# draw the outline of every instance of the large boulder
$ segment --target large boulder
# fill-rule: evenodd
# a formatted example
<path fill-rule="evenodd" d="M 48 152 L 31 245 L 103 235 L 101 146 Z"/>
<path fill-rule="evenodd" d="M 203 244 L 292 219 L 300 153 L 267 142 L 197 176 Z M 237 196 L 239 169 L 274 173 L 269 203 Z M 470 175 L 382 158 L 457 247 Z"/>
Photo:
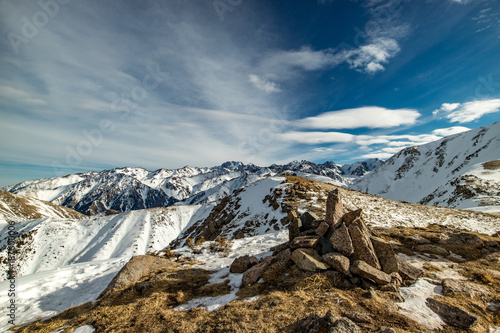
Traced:
<path fill-rule="evenodd" d="M 385 273 L 390 274 L 394 272 L 398 272 L 399 270 L 398 262 L 396 258 L 396 255 L 390 243 L 378 237 L 372 236 L 370 239 L 372 243 L 374 249 L 378 258 L 382 269 Z"/>
<path fill-rule="evenodd" d="M 448 325 L 459 328 L 466 329 L 470 328 L 476 321 L 477 317 L 474 316 L 463 310 L 459 308 L 439 301 L 432 298 L 426 298 L 426 305 L 434 312 L 439 315 L 444 322 Z"/>
<path fill-rule="evenodd" d="M 350 263 L 349 258 L 346 257 L 338 253 L 329 253 L 322 256 L 322 259 L 333 268 L 338 271 L 346 275 L 350 276 L 349 267 L 350 269 Z"/>
<path fill-rule="evenodd" d="M 370 239 L 370 232 L 360 215 L 347 223 L 347 227 L 350 235 L 354 250 L 354 254 L 355 258 L 363 261 L 375 268 L 380 270 L 381 268 L 379 261 L 374 248 Z"/>
<path fill-rule="evenodd" d="M 299 248 L 292 252 L 291 258 L 296 265 L 301 269 L 308 271 L 313 271 L 311 272 L 326 270 L 330 268 L 329 265 L 322 261 L 322 259 L 314 249 L 308 248 Z"/>
<path fill-rule="evenodd" d="M 325 222 L 332 226 L 333 229 L 335 229 L 339 226 L 342 221 L 343 211 L 343 206 L 342 201 L 339 190 L 335 189 L 329 193 L 327 198 L 325 218 Z"/>
<path fill-rule="evenodd" d="M 296 211 L 289 211 L 288 215 L 289 225 L 289 240 L 292 240 L 299 235 L 300 231 L 301 226 L 302 228 L 302 223 Z"/>
<path fill-rule="evenodd" d="M 410 264 L 403 259 L 398 255 L 396 255 L 396 258 L 398 262 L 398 272 L 405 282 L 405 286 L 413 283 L 422 275 L 424 271 Z"/>
<path fill-rule="evenodd" d="M 131 258 L 112 280 L 104 291 L 98 296 L 100 298 L 107 294 L 124 289 L 130 285 L 139 282 L 144 277 L 156 272 L 174 268 L 181 265 L 177 263 L 165 258 L 148 255 L 139 255 Z"/>
<path fill-rule="evenodd" d="M 230 267 L 230 272 L 233 273 L 243 273 L 253 266 L 257 264 L 258 264 L 258 259 L 253 256 L 246 255 L 238 257 L 233 261 L 233 262 Z"/>
<path fill-rule="evenodd" d="M 244 273 L 242 279 L 242 287 L 252 285 L 258 281 L 262 276 L 264 272 L 274 260 L 274 257 L 270 256 L 269 257 L 263 258 L 257 265 L 253 266 L 246 271 Z"/>
<path fill-rule="evenodd" d="M 481 285 L 466 281 L 462 280 L 449 279 L 445 279 L 442 283 L 443 289 L 443 294 L 447 296 L 451 294 L 462 294 L 470 298 L 488 298 L 492 296 L 490 290 L 486 287 Z"/>
<path fill-rule="evenodd" d="M 329 239 L 334 249 L 340 253 L 346 256 L 350 256 L 354 253 L 354 249 L 350 235 L 348 229 L 344 223 L 341 223 L 339 227 L 333 231 L 332 235 Z"/>
<path fill-rule="evenodd" d="M 391 283 L 392 277 L 382 271 L 375 268 L 361 260 L 357 260 L 350 266 L 350 272 L 364 278 L 369 279 L 380 285 L 385 285 Z"/>

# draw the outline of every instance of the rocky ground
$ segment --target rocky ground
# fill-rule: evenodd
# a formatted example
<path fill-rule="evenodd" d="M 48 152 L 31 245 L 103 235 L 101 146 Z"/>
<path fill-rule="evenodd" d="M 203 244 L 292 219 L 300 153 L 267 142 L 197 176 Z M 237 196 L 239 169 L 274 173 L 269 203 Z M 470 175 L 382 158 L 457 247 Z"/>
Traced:
<path fill-rule="evenodd" d="M 237 257 L 225 275 L 214 283 L 215 272 L 203 268 L 194 256 L 180 256 L 170 251 L 133 258 L 119 273 L 95 303 L 88 303 L 68 310 L 50 319 L 18 328 L 19 332 L 71 332 L 78 327 L 92 326 L 97 332 L 375 332 L 488 332 L 500 325 L 500 239 L 497 234 L 489 235 L 465 230 L 452 225 L 398 226 L 383 227 L 381 215 L 375 223 L 369 216 L 376 216 L 372 205 L 369 211 L 353 209 L 353 199 L 343 190 L 325 192 L 326 213 L 311 198 L 312 194 L 300 179 L 297 183 L 288 188 L 286 200 L 298 208 L 289 210 L 289 240 L 272 248 L 269 256 L 254 257 L 250 255 Z M 200 297 L 221 297 L 231 294 L 233 279 L 237 274 L 241 279 L 235 300 L 217 309 L 190 308 L 186 311 L 178 311 L 180 306 Z M 305 201 L 312 203 L 313 210 L 306 210 Z M 447 211 L 437 210 L 445 215 Z"/>

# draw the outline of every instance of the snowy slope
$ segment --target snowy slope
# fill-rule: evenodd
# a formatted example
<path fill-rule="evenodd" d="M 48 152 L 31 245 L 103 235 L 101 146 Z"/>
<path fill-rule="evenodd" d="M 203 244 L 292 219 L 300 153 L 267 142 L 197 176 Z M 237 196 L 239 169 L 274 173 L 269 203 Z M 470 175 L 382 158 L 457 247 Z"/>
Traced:
<path fill-rule="evenodd" d="M 33 198 L 17 195 L 4 191 L 0 190 L 0 228 L 4 227 L 8 221 L 19 221 L 47 217 L 70 219 L 77 218 L 83 218 L 82 214 L 77 212 L 72 209 L 66 207 L 60 206 L 44 201 Z"/>
<path fill-rule="evenodd" d="M 235 190 L 261 179 L 274 176 L 286 172 L 298 172 L 305 176 L 314 175 L 328 178 L 336 184 L 346 186 L 362 175 L 367 173 L 377 165 L 377 160 L 371 160 L 341 167 L 332 162 L 317 164 L 305 161 L 294 161 L 285 165 L 273 165 L 269 167 L 260 167 L 253 164 L 244 164 L 240 162 L 227 162 L 219 166 L 208 168 L 200 168 L 188 166 L 175 170 L 161 169 L 152 172 L 142 168 L 121 168 L 99 172 L 89 172 L 72 175 L 23 182 L 19 184 L 5 187 L 6 191 L 53 202 L 57 204 L 72 208 L 85 214 L 95 214 L 110 209 L 124 212 L 134 210 L 156 207 L 167 207 L 175 204 L 190 205 L 216 201 L 226 196 Z"/>
<path fill-rule="evenodd" d="M 491 125 L 444 138 L 438 141 L 420 146 L 407 148 L 392 157 L 379 167 L 353 184 L 350 188 L 391 199 L 418 203 L 467 209 L 482 206 L 490 206 L 484 210 L 492 210 L 500 205 L 500 181 L 498 160 L 500 160 L 500 121 Z"/>
<path fill-rule="evenodd" d="M 16 259 L 18 275 L 25 275 L 53 269 L 67 265 L 77 263 L 115 258 L 129 258 L 136 255 L 159 250 L 164 248 L 173 240 L 188 226 L 196 221 L 205 219 L 210 212 L 213 206 L 207 205 L 180 206 L 142 210 L 108 216 L 99 215 L 79 220 L 66 220 L 46 218 L 20 222 L 16 224 L 16 229 L 21 235 L 16 241 L 16 246 L 19 250 Z M 5 226 L 0 232 L 0 264 L 1 268 L 0 277 L 5 278 L 6 265 L 2 260 L 7 257 L 7 231 Z"/>

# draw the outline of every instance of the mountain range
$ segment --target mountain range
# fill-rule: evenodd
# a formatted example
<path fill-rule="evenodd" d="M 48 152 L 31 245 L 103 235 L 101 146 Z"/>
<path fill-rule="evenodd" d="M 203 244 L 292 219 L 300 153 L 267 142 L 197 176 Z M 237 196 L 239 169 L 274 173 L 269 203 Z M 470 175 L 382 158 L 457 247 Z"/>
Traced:
<path fill-rule="evenodd" d="M 369 172 L 381 164 L 382 160 L 372 159 L 366 161 L 340 166 L 332 162 L 317 164 L 306 161 L 294 161 L 285 165 L 272 165 L 268 167 L 260 167 L 253 164 L 244 164 L 240 162 L 227 162 L 215 167 L 205 168 L 186 166 L 179 169 L 162 169 L 151 171 L 138 167 L 134 168 L 130 167 L 120 168 L 98 172 L 88 172 L 52 178 L 27 181 L 11 186 L 7 186 L 3 190 L 47 201 L 74 209 L 79 212 L 89 215 L 109 210 L 126 211 L 157 207 L 166 207 L 174 205 L 195 205 L 219 200 L 236 190 L 262 179 L 285 173 L 294 173 L 308 177 L 314 177 L 341 186 L 347 186 L 359 177 Z"/>

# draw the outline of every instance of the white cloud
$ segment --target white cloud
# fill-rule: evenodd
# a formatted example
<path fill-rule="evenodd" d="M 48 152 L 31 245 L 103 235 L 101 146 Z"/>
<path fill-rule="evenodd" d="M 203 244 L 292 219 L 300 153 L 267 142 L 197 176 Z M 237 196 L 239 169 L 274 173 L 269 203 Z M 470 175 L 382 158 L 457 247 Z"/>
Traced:
<path fill-rule="evenodd" d="M 368 159 L 377 158 L 383 160 L 387 159 L 393 156 L 394 154 L 389 153 L 385 152 L 374 152 L 366 154 L 365 154 L 360 157 L 363 159 Z"/>
<path fill-rule="evenodd" d="M 267 93 L 272 93 L 281 92 L 281 90 L 275 82 L 273 82 L 266 80 L 259 76 L 258 75 L 250 74 L 249 77 L 249 81 L 257 88 Z"/>
<path fill-rule="evenodd" d="M 375 39 L 370 43 L 360 47 L 360 48 L 346 52 L 347 61 L 351 68 L 360 71 L 372 74 L 385 69 L 382 64 L 386 63 L 400 51 L 400 48 L 396 40 L 391 38 L 380 37 Z"/>
<path fill-rule="evenodd" d="M 335 132 L 305 132 L 291 131 L 285 133 L 279 134 L 278 137 L 281 141 L 294 142 L 308 144 L 336 143 L 342 143 L 351 142 L 355 136 L 350 134 Z"/>
<path fill-rule="evenodd" d="M 467 123 L 471 122 L 478 119 L 487 114 L 494 113 L 500 111 L 500 99 L 493 99 L 487 100 L 473 101 L 461 104 L 459 103 L 444 103 L 441 108 L 434 111 L 433 115 L 438 118 L 446 118 L 450 120 L 450 122 Z"/>
<path fill-rule="evenodd" d="M 464 132 L 469 130 L 471 129 L 466 127 L 460 126 L 456 126 L 454 127 L 438 129 L 437 129 L 432 132 L 432 134 L 439 136 L 448 136 Z"/>
<path fill-rule="evenodd" d="M 314 117 L 310 117 L 296 121 L 297 127 L 316 129 L 351 129 L 363 127 L 372 128 L 388 128 L 403 125 L 410 125 L 415 124 L 417 119 L 421 115 L 418 111 L 411 109 L 397 109 L 395 110 L 371 106 L 373 107 L 365 107 L 327 112 Z"/>

